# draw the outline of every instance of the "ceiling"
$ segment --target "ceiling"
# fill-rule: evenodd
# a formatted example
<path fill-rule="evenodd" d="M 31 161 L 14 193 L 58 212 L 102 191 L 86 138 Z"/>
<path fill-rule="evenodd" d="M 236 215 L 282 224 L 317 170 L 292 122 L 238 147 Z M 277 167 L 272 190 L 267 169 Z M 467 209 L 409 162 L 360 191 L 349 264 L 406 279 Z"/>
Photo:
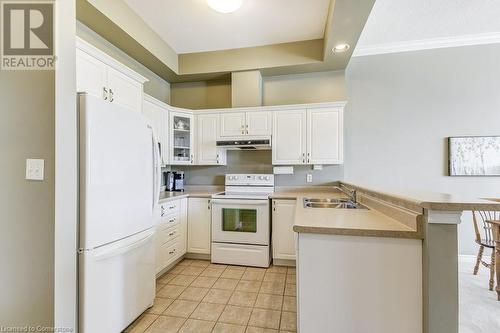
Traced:
<path fill-rule="evenodd" d="M 462 36 L 495 32 L 500 32 L 500 0 L 481 0 L 477 1 L 463 0 L 377 0 L 368 19 L 358 42 L 357 48 L 403 42 Z"/>
<path fill-rule="evenodd" d="M 259 69 L 264 76 L 305 73 L 309 72 L 342 70 L 346 68 L 375 0 L 244 0 L 242 8 L 232 14 L 221 14 L 210 9 L 204 0 L 76 0 L 76 14 L 79 21 L 164 79 L 169 82 L 179 82 L 198 81 L 227 78 L 232 72 Z M 332 47 L 345 42 L 352 47 L 343 53 L 332 53 Z"/>
<path fill-rule="evenodd" d="M 204 0 L 125 0 L 129 7 L 133 10 L 169 45 L 179 54 L 243 48 L 307 40 L 322 39 L 324 36 L 330 0 L 244 0 L 242 7 L 234 13 L 222 14 L 211 9 Z"/>

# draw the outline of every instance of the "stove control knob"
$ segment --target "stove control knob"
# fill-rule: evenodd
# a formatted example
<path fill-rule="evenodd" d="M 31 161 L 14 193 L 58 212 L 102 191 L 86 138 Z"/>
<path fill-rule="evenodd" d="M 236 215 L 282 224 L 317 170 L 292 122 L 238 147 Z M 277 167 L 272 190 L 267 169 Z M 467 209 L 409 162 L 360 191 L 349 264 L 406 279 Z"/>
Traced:
<path fill-rule="evenodd" d="M 259 180 L 263 180 L 265 178 L 263 176 L 259 176 Z"/>
<path fill-rule="evenodd" d="M 238 179 L 238 176 L 233 176 L 233 179 L 236 180 Z"/>
<path fill-rule="evenodd" d="M 270 180 L 270 177 L 269 176 L 265 176 L 265 180 Z"/>

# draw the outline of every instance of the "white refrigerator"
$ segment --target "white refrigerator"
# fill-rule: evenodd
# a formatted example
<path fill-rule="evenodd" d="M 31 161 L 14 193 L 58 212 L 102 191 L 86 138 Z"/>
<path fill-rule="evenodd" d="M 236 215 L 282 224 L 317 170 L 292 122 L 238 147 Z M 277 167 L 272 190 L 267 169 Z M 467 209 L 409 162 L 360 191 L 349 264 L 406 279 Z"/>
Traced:
<path fill-rule="evenodd" d="M 80 212 L 78 257 L 79 267 L 79 333 L 119 333 L 145 310 L 152 305 L 155 294 L 155 266 L 153 209 L 159 197 L 161 171 L 158 146 L 151 128 L 141 112 L 119 106 L 87 94 L 78 94 L 79 112 L 79 165 Z"/>

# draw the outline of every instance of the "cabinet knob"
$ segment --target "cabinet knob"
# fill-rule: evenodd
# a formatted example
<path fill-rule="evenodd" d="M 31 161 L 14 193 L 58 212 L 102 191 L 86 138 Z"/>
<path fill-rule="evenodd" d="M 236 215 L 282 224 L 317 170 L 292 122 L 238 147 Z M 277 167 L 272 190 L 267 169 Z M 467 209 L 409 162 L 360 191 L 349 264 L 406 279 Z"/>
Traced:
<path fill-rule="evenodd" d="M 113 102 L 114 100 L 113 96 L 113 92 L 111 88 L 109 89 L 110 95 L 110 102 Z"/>
<path fill-rule="evenodd" d="M 107 100 L 108 96 L 107 97 L 108 91 L 106 87 L 103 87 L 103 99 L 106 100 Z"/>

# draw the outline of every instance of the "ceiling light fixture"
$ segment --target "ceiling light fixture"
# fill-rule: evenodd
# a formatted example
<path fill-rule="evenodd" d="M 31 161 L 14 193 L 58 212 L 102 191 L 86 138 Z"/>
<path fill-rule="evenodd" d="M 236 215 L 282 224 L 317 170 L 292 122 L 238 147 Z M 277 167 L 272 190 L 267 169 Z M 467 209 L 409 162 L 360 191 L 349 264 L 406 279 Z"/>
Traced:
<path fill-rule="evenodd" d="M 214 10 L 221 13 L 231 13 L 237 10 L 242 6 L 243 0 L 207 0 L 207 4 Z"/>
<path fill-rule="evenodd" d="M 350 47 L 350 45 L 346 43 L 340 43 L 342 44 L 337 44 L 337 45 L 333 47 L 332 51 L 335 53 L 339 53 L 347 51 Z"/>

